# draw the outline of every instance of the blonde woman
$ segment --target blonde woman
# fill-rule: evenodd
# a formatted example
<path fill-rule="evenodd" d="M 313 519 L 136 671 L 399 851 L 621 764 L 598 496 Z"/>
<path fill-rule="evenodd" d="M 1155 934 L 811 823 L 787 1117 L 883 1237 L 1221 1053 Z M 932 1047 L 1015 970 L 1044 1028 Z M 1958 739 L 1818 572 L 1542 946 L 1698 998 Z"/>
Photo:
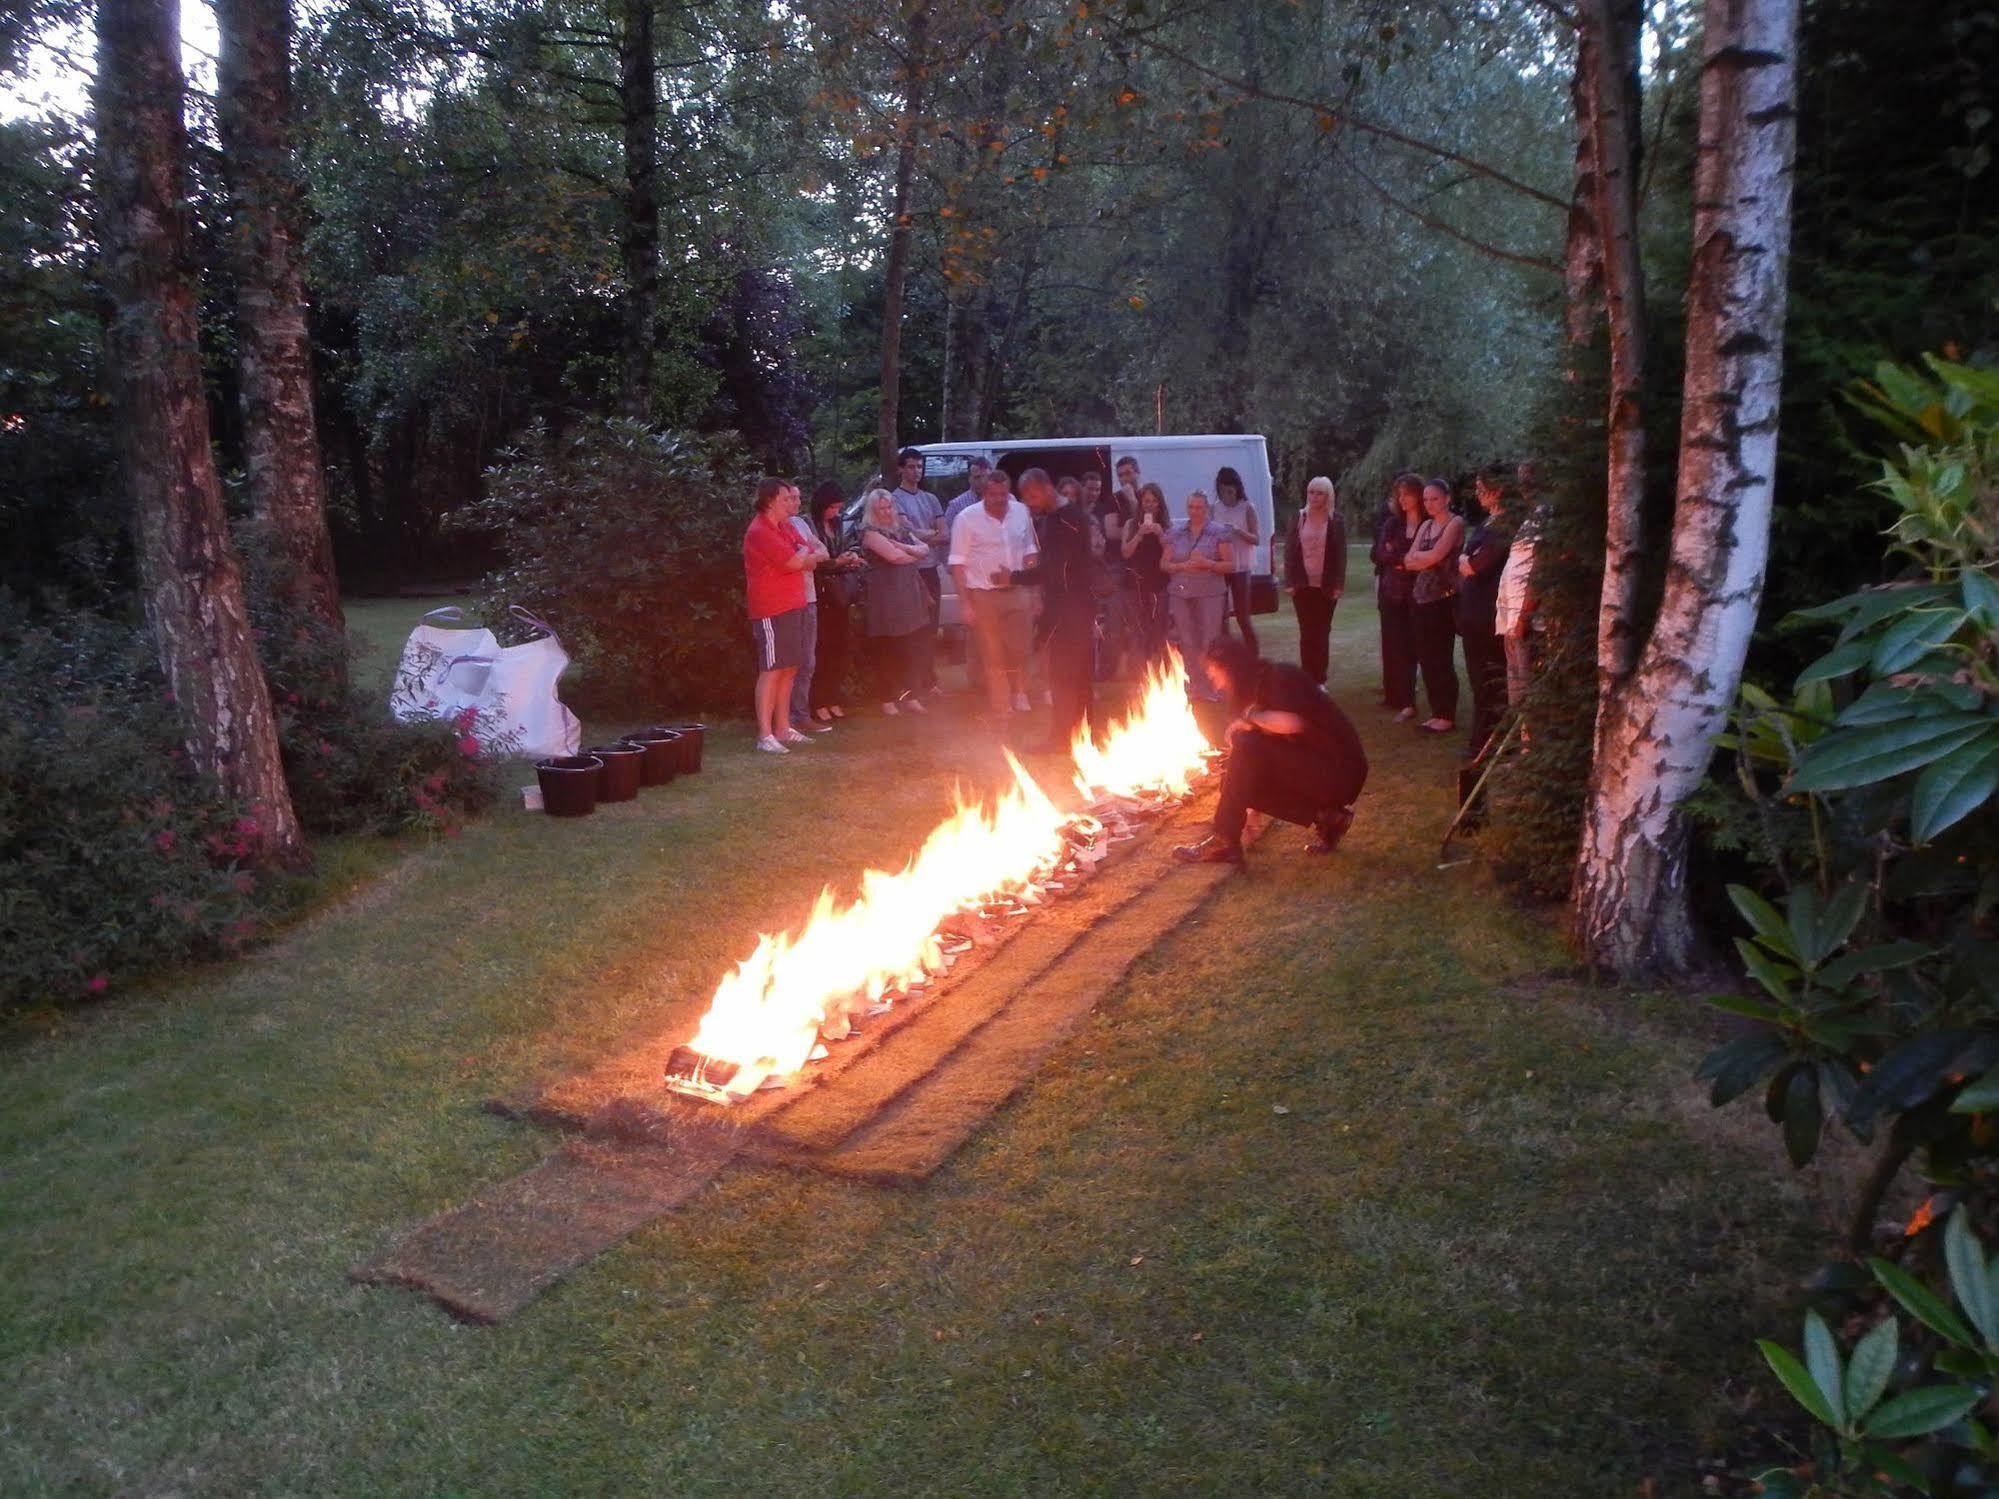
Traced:
<path fill-rule="evenodd" d="M 1330 630 L 1337 604 L 1343 593 L 1346 576 L 1346 535 L 1331 479 L 1320 475 L 1306 485 L 1305 502 L 1285 553 L 1286 582 L 1299 628 L 1300 667 L 1322 687 L 1328 674 Z"/>
<path fill-rule="evenodd" d="M 866 497 L 859 543 L 867 565 L 862 634 L 870 640 L 869 653 L 884 715 L 926 711 L 916 692 L 920 662 L 916 653 L 921 632 L 929 627 L 928 596 L 919 570 L 930 560 L 930 548 L 917 539 L 887 488 L 874 488 Z"/>

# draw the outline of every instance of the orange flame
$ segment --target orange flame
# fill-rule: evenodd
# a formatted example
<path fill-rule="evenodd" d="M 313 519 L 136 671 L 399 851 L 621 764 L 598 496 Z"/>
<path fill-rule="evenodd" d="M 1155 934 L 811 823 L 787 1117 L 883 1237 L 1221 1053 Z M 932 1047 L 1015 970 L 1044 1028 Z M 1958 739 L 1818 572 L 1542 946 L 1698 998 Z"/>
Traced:
<path fill-rule="evenodd" d="M 1026 891 L 1035 877 L 1058 864 L 1068 852 L 1062 829 L 1065 816 L 1009 753 L 1013 782 L 987 807 L 961 801 L 900 871 L 867 870 L 854 900 L 843 905 L 823 889 L 805 922 L 793 933 L 760 936 L 752 953 L 720 982 L 690 1046 L 709 1057 L 786 1076 L 805 1066 L 822 1034 L 845 1035 L 849 1015 L 896 987 L 910 984 L 945 966 L 936 934 L 941 922 L 977 902 Z M 1100 749 L 1085 732 L 1076 739 L 1077 784 L 1087 795 L 1149 791 L 1185 793 L 1200 770 L 1207 745 L 1187 703 L 1185 671 L 1176 654 L 1149 675 L 1133 710 L 1110 731 Z"/>

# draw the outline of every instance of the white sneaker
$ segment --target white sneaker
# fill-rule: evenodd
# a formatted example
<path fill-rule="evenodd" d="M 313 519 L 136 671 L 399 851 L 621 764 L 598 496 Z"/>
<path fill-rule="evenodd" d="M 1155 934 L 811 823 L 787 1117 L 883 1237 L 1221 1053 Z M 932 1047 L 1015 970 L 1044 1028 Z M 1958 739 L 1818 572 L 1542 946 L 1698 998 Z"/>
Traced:
<path fill-rule="evenodd" d="M 1013 711 L 1017 713 L 1027 713 L 1031 711 L 1031 706 L 1025 692 L 1017 692 L 1013 695 L 1012 704 Z"/>
<path fill-rule="evenodd" d="M 884 702 L 882 705 L 882 711 L 885 716 L 896 716 L 899 711 L 897 704 L 893 702 Z"/>
<path fill-rule="evenodd" d="M 925 714 L 929 710 L 919 697 L 911 697 L 904 700 L 901 705 L 902 711 L 918 714 Z"/>
<path fill-rule="evenodd" d="M 809 736 L 789 727 L 781 738 L 784 745 L 797 744 L 809 744 L 813 742 Z"/>
<path fill-rule="evenodd" d="M 757 742 L 756 748 L 760 751 L 773 754 L 788 754 L 788 749 L 774 736 L 763 736 Z"/>

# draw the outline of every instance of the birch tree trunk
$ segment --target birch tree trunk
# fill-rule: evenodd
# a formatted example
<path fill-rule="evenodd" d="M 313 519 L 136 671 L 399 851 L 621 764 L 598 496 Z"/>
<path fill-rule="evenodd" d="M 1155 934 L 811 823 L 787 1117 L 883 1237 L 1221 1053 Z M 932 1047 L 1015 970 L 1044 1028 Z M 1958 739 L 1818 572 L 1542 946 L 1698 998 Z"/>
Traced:
<path fill-rule="evenodd" d="M 238 560 L 231 548 L 213 456 L 200 364 L 186 202 L 186 149 L 177 0 L 100 0 L 96 14 L 98 69 L 93 93 L 97 128 L 97 191 L 103 278 L 113 309 L 106 367 L 116 372 L 122 471 L 136 514 L 139 571 L 147 618 L 186 730 L 192 761 L 255 816 L 260 854 L 295 861 L 305 852 L 284 777 L 268 688 L 254 651 Z"/>
<path fill-rule="evenodd" d="M 660 269 L 658 112 L 653 0 L 623 0 L 619 25 L 619 96 L 625 188 L 623 196 L 624 218 L 620 249 L 625 292 L 622 309 L 620 413 L 635 421 L 646 421 L 651 409 L 654 328 L 657 317 Z"/>
<path fill-rule="evenodd" d="M 1660 610 L 1635 671 L 1605 709 L 1573 904 L 1580 941 L 1593 962 L 1628 976 L 1689 972 L 1702 956 L 1687 904 L 1684 802 L 1702 779 L 1734 699 L 1758 609 L 1768 546 L 1781 378 L 1796 109 L 1795 62 L 1800 0 L 1707 0 L 1677 496 L 1666 586 Z"/>
<path fill-rule="evenodd" d="M 893 476 L 900 443 L 900 391 L 902 320 L 913 233 L 911 214 L 916 160 L 919 149 L 930 7 L 926 0 L 907 10 L 906 52 L 903 64 L 901 119 L 899 123 L 896 172 L 890 210 L 890 235 L 884 272 L 885 281 L 880 352 L 880 401 L 878 415 L 878 459 L 883 476 Z"/>
<path fill-rule="evenodd" d="M 1638 69 L 1643 12 L 1636 0 L 1581 0 L 1576 13 L 1590 70 L 1582 82 L 1593 96 L 1588 125 L 1592 136 L 1593 192 L 1600 244 L 1610 367 L 1607 432 L 1605 562 L 1598 618 L 1599 709 L 1632 672 L 1641 642 L 1641 622 L 1637 617 L 1643 573 L 1643 520 L 1645 445 L 1643 394 L 1646 340 L 1643 278 L 1637 227 L 1638 143 L 1641 138 Z"/>
<path fill-rule="evenodd" d="M 1597 150 L 1599 133 L 1596 123 L 1599 34 L 1593 27 L 1578 26 L 1576 37 L 1576 60 L 1569 88 L 1575 125 L 1575 152 L 1573 184 L 1564 248 L 1564 297 L 1566 333 L 1573 357 L 1593 341 L 1603 321 L 1605 303 L 1603 237 L 1598 227 Z"/>
<path fill-rule="evenodd" d="M 327 519 L 325 478 L 315 419 L 314 387 L 304 294 L 291 140 L 293 109 L 289 60 L 292 26 L 289 0 L 215 0 L 220 35 L 218 119 L 234 219 L 232 240 L 237 276 L 238 361 L 245 426 L 247 477 L 259 546 L 263 548 L 273 587 L 295 612 L 341 633 L 345 629 Z M 331 665 L 344 678 L 344 662 L 337 652 Z"/>

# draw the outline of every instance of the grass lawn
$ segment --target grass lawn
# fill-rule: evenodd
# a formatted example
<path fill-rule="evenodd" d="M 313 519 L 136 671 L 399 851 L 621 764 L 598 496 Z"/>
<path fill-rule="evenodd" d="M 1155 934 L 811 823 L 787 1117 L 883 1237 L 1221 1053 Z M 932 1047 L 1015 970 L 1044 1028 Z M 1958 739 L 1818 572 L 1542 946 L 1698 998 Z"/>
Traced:
<path fill-rule="evenodd" d="M 1309 861 L 1297 829 L 1276 833 L 1198 917 L 1153 953 L 1025 1092 L 923 1192 L 896 1192 L 777 1172 L 739 1171 L 494 1330 L 462 1328 L 413 1295 L 348 1285 L 343 1274 L 409 1223 L 537 1160 L 549 1139 L 481 1112 L 483 1097 L 608 1046 L 664 994 L 707 988 L 760 927 L 794 919 L 821 883 L 904 854 L 943 811 L 953 776 L 988 785 L 999 763 L 965 718 L 866 720 L 780 763 L 750 753 L 743 723 L 719 728 L 704 776 L 571 824 L 505 809 L 460 837 L 422 846 L 253 957 L 110 1003 L 0 1051 L 0 1490 L 26 1494 L 1243 1494 L 1604 1496 L 1696 1492 L 1693 1457 L 1728 1431 L 1729 1401 L 1759 1383 L 1752 1336 L 1790 1329 L 1783 1289 L 1820 1241 L 1816 1179 L 1784 1170 L 1760 1122 L 1712 1117 L 1687 1080 L 1700 1043 L 1675 1036 L 1679 1002 L 1577 992 L 1545 976 L 1565 959 L 1545 922 L 1512 907 L 1475 868 L 1435 869 L 1456 747 L 1422 739 L 1376 713 L 1373 614 L 1357 599 L 1340 613 L 1335 688 L 1363 724 L 1376 772 L 1342 854 Z M 394 603 L 350 615 L 391 656 L 419 606 Z"/>

